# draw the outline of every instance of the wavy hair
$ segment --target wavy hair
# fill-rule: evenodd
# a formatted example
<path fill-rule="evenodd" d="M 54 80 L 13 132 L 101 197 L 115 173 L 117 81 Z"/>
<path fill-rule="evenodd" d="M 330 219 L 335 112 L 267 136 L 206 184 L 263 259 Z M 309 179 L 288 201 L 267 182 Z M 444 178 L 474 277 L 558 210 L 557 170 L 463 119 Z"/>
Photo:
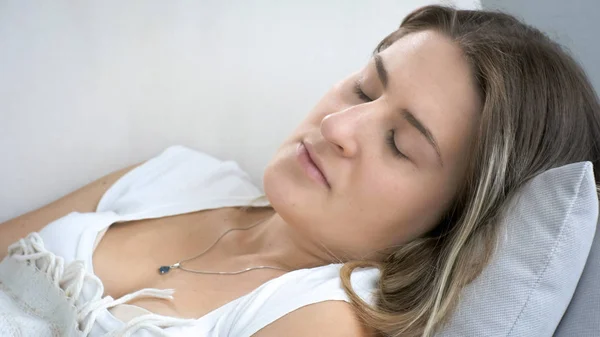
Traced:
<path fill-rule="evenodd" d="M 592 161 L 597 185 L 600 174 L 600 107 L 597 96 L 583 70 L 563 48 L 538 30 L 505 13 L 480 10 L 459 10 L 446 6 L 432 5 L 417 9 L 404 18 L 398 29 L 387 36 L 375 48 L 374 53 L 380 52 L 407 34 L 425 30 L 434 30 L 451 39 L 462 51 L 471 68 L 482 102 L 482 109 L 475 141 L 470 150 L 470 159 L 466 177 L 458 191 L 450 208 L 432 231 L 387 253 L 385 261 L 350 261 L 345 263 L 340 274 L 344 288 L 362 322 L 379 336 L 432 336 L 448 318 L 458 302 L 461 289 L 479 275 L 496 251 L 500 216 L 517 190 L 531 178 L 551 168 L 582 161 Z M 355 268 L 374 266 L 380 269 L 381 276 L 374 294 L 375 305 L 368 305 L 353 291 L 349 277 Z"/>

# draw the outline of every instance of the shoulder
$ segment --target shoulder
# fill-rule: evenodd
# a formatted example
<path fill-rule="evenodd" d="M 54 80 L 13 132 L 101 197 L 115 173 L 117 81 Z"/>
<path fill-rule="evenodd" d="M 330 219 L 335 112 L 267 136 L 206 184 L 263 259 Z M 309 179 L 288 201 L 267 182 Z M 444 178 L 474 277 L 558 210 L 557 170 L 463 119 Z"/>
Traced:
<path fill-rule="evenodd" d="M 308 305 L 295 310 L 289 313 L 258 331 L 252 337 L 272 337 L 284 335 L 290 337 L 319 336 L 329 336 L 334 337 L 338 336 L 351 337 L 366 337 L 373 336 L 366 327 L 361 324 L 351 304 L 344 301 L 336 300 L 329 300 Z"/>

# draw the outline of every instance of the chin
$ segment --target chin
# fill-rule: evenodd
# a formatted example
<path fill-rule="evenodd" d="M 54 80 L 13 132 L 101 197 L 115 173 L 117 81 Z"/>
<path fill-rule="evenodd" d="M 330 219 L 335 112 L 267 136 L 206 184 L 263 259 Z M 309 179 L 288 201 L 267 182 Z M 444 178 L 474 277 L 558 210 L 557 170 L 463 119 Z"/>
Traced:
<path fill-rule="evenodd" d="M 315 196 L 310 196 L 310 191 L 298 181 L 298 177 L 294 175 L 293 167 L 290 159 L 295 159 L 288 157 L 278 157 L 268 164 L 264 171 L 263 178 L 263 184 L 264 192 L 272 207 L 279 215 L 287 221 L 294 222 L 304 216 L 309 215 L 307 210 L 316 208 L 310 206 L 310 200 L 316 201 Z"/>
<path fill-rule="evenodd" d="M 294 183 L 290 178 L 286 171 L 287 171 L 284 166 L 277 162 L 270 162 L 264 171 L 263 182 L 264 193 L 275 210 L 281 205 L 293 203 L 293 200 L 296 190 Z"/>

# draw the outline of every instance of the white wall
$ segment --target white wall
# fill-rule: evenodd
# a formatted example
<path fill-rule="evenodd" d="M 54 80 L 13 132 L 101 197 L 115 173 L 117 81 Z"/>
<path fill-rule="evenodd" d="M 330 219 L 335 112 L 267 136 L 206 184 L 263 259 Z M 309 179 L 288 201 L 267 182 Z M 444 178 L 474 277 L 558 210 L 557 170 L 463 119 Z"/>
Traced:
<path fill-rule="evenodd" d="M 221 158 L 236 160 L 253 178 L 258 187 L 262 187 L 262 171 L 280 143 L 331 85 L 365 63 L 379 40 L 395 29 L 406 14 L 417 7 L 438 1 L 412 0 L 349 1 L 344 0 L 282 1 L 273 0 L 253 1 L 166 1 L 162 0 L 138 1 L 36 1 L 0 0 L 0 222 L 42 206 L 112 171 L 150 158 L 171 144 L 184 144 Z M 478 8 L 478 0 L 445 1 L 464 8 Z"/>

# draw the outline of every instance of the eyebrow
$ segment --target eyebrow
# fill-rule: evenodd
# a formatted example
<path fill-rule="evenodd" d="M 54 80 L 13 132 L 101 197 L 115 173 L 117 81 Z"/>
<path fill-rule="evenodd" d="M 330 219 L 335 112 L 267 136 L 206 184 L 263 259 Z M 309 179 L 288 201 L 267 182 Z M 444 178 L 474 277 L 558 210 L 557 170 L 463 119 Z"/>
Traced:
<path fill-rule="evenodd" d="M 387 72 L 383 63 L 383 61 L 380 55 L 376 54 L 375 56 L 374 54 L 374 59 L 378 76 L 385 90 L 386 88 L 387 90 L 388 77 Z"/>
<path fill-rule="evenodd" d="M 427 127 L 409 111 L 405 109 L 401 109 L 401 113 L 405 120 L 419 131 L 426 139 L 432 146 L 436 152 L 440 164 L 443 168 L 443 163 L 440 150 L 438 145 L 433 135 Z M 387 89 L 388 79 L 388 74 L 385 67 L 382 59 L 379 54 L 374 55 L 374 59 L 378 76 L 380 81 L 385 89 Z"/>
<path fill-rule="evenodd" d="M 429 129 L 409 111 L 405 109 L 401 109 L 401 113 L 408 123 L 415 127 L 420 133 L 424 135 L 428 142 L 432 145 L 435 150 L 441 166 L 443 167 L 443 162 L 441 157 L 441 153 L 436 141 Z"/>

